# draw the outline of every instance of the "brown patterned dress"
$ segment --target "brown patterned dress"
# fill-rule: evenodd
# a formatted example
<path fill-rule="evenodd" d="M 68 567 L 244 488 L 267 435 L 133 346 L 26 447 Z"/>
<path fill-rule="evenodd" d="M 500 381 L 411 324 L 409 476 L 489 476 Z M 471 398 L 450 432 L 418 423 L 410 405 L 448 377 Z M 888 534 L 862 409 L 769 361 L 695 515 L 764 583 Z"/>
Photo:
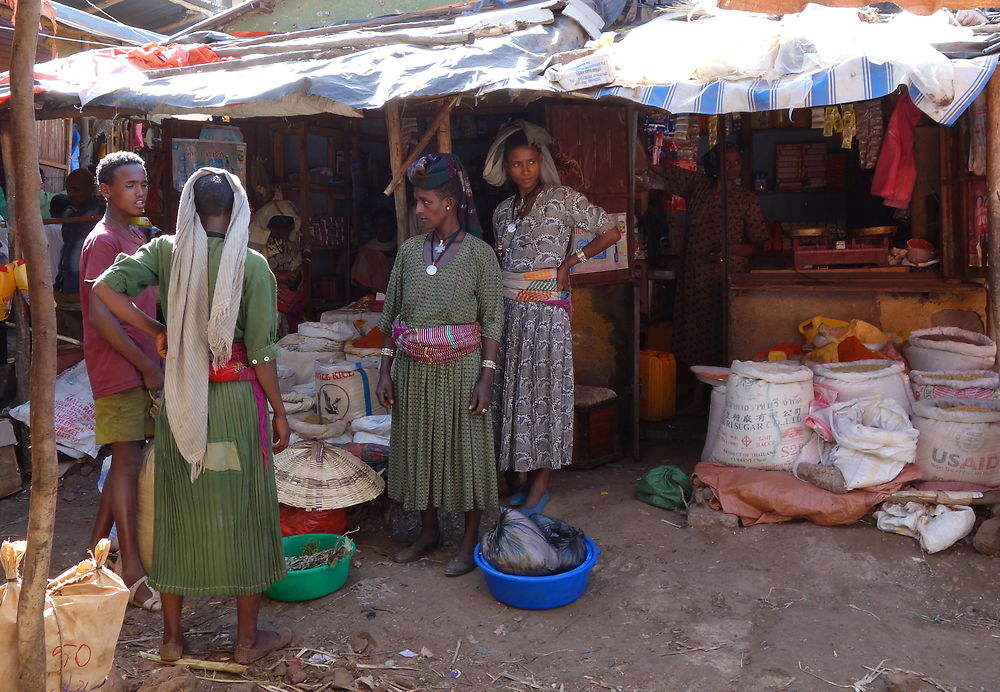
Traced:
<path fill-rule="evenodd" d="M 710 177 L 667 164 L 663 168 L 665 192 L 685 198 L 687 208 L 687 229 L 685 237 L 681 274 L 675 301 L 673 351 L 676 358 L 685 364 L 724 365 L 723 322 L 723 266 L 713 255 L 721 252 L 720 229 L 722 225 L 722 208 L 719 188 Z M 728 224 L 727 235 L 729 244 L 763 244 L 769 234 L 755 194 L 740 186 L 730 185 L 728 192 Z M 748 267 L 747 257 L 729 256 L 729 273 L 747 272 Z"/>
<path fill-rule="evenodd" d="M 571 463 L 573 454 L 574 383 L 570 318 L 565 309 L 541 303 L 517 301 L 504 297 L 505 320 L 495 384 L 495 419 L 496 449 L 500 468 L 524 472 L 543 468 L 556 469 Z M 529 213 L 521 219 L 514 219 L 514 196 L 498 205 L 493 217 L 501 269 L 506 272 L 521 272 L 557 268 L 568 255 L 575 227 L 602 234 L 613 228 L 613 224 L 603 209 L 591 204 L 585 196 L 565 186 L 547 186 L 538 195 Z"/>

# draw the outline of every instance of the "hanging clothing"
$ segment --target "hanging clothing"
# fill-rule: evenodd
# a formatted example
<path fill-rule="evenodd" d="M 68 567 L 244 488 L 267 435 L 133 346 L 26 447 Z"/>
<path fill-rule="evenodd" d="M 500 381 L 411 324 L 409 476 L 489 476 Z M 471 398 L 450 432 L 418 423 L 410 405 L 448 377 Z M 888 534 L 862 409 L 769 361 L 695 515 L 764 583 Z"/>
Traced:
<path fill-rule="evenodd" d="M 880 100 L 861 102 L 854 104 L 856 119 L 857 136 L 860 162 L 863 169 L 870 170 L 875 168 L 881 148 L 883 139 L 883 127 L 882 106 Z"/>
<path fill-rule="evenodd" d="M 875 170 L 871 191 L 873 196 L 882 197 L 886 206 L 902 209 L 909 207 L 917 175 L 917 165 L 915 147 L 915 128 L 923 114 L 914 104 L 906 92 L 902 92 L 890 119 L 886 135 Z"/>
<path fill-rule="evenodd" d="M 570 464 L 573 458 L 574 381 L 572 335 L 566 295 L 556 296 L 553 273 L 571 252 L 574 229 L 580 228 L 599 235 L 615 227 L 603 209 L 590 203 L 585 196 L 566 186 L 545 186 L 539 192 L 529 212 L 519 219 L 515 218 L 516 195 L 501 202 L 494 213 L 493 221 L 507 294 L 504 299 L 504 327 L 495 382 L 497 454 L 501 470 L 530 471 L 543 468 L 557 469 Z M 535 287 L 544 293 L 519 296 L 538 300 L 517 299 L 524 281 L 537 283 Z"/>

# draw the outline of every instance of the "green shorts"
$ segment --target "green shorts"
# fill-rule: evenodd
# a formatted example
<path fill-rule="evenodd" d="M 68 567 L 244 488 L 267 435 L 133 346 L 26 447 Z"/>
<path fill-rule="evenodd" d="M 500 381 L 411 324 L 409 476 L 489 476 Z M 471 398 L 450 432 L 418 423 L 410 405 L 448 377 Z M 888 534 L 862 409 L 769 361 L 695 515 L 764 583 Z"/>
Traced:
<path fill-rule="evenodd" d="M 95 436 L 97 445 L 112 444 L 118 442 L 142 441 L 154 434 L 155 422 L 149 412 L 153 401 L 149 392 L 144 387 L 139 386 L 94 400 L 95 424 Z"/>

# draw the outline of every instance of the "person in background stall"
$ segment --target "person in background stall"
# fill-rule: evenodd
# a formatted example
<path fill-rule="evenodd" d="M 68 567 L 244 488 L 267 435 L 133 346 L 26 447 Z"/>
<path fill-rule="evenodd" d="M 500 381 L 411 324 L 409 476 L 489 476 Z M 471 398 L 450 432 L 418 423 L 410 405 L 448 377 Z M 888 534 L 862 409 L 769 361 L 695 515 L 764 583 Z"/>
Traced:
<path fill-rule="evenodd" d="M 251 227 L 251 247 L 259 247 L 277 280 L 277 307 L 279 314 L 279 337 L 296 332 L 306 310 L 310 296 L 310 267 L 311 259 L 308 246 L 301 234 L 301 221 L 296 205 L 289 200 L 275 199 L 266 204 L 255 214 Z"/>
<path fill-rule="evenodd" d="M 94 295 L 119 318 L 153 338 L 161 355 L 169 354 L 162 405 L 156 420 L 154 534 L 151 581 L 162 593 L 164 626 L 160 657 L 167 662 L 183 657 L 185 644 L 181 616 L 184 596 L 236 595 L 237 631 L 234 661 L 246 665 L 290 644 L 290 630 L 269 631 L 257 629 L 262 592 L 286 573 L 281 542 L 273 455 L 288 446 L 289 429 L 278 385 L 276 362 L 276 283 L 264 257 L 248 248 L 249 204 L 239 178 L 221 169 L 201 168 L 190 177 L 181 194 L 176 236 L 160 236 L 129 256 L 122 257 L 95 282 Z M 138 296 L 151 287 L 158 287 L 166 326 L 135 307 L 129 296 Z M 268 403 L 273 412 L 268 423 Z"/>
<path fill-rule="evenodd" d="M 94 399 L 95 433 L 97 445 L 111 445 L 111 464 L 90 539 L 91 546 L 109 535 L 113 523 L 117 527 L 120 555 L 120 574 L 130 590 L 130 603 L 144 609 L 158 611 L 161 607 L 160 595 L 150 587 L 139 554 L 136 520 L 136 495 L 143 443 L 153 432 L 153 422 L 150 414 L 153 397 L 163 386 L 163 373 L 153 340 L 140 330 L 119 320 L 99 301 L 91 300 L 91 284 L 113 264 L 118 255 L 134 253 L 148 240 L 129 223 L 131 217 L 143 214 L 148 185 L 145 167 L 141 158 L 130 152 L 115 152 L 101 159 L 97 175 L 101 194 L 107 202 L 106 213 L 84 240 L 80 258 L 78 287 L 83 321 L 83 351 Z M 151 318 L 156 317 L 156 294 L 149 290 L 135 295 L 135 306 Z"/>
<path fill-rule="evenodd" d="M 393 213 L 385 209 L 379 209 L 372 216 L 372 223 L 375 233 L 375 238 L 362 245 L 358 250 L 351 272 L 352 281 L 358 294 L 385 293 L 396 254 L 396 223 Z"/>
<path fill-rule="evenodd" d="M 684 239 L 681 271 L 675 303 L 673 338 L 673 351 L 677 360 L 687 365 L 724 365 L 723 320 L 723 259 L 720 237 L 723 223 L 720 174 L 727 182 L 727 251 L 730 273 L 746 272 L 749 267 L 749 258 L 761 249 L 768 236 L 768 230 L 756 196 L 740 184 L 742 157 L 738 145 L 727 143 L 722 147 L 714 147 L 702 157 L 705 174 L 689 171 L 671 164 L 650 166 L 652 170 L 663 178 L 665 193 L 685 198 L 687 206 L 687 229 Z M 703 387 L 695 387 L 696 399 L 691 408 L 700 410 Z"/>
<path fill-rule="evenodd" d="M 492 387 L 502 328 L 502 306 L 499 268 L 491 248 L 477 237 L 480 228 L 466 171 L 456 156 L 436 153 L 422 156 L 407 171 L 417 205 L 417 215 L 427 233 L 407 239 L 400 247 L 389 281 L 380 327 L 384 335 L 377 395 L 381 406 L 393 409 L 388 481 L 390 498 L 401 502 L 405 511 L 421 511 L 421 531 L 414 543 L 394 556 L 394 562 L 414 562 L 435 549 L 440 537 L 437 509 L 465 513 L 464 533 L 457 552 L 443 569 L 447 576 L 463 575 L 474 569 L 473 552 L 483 511 L 499 506 L 491 420 Z"/>
<path fill-rule="evenodd" d="M 573 457 L 574 395 L 573 351 L 570 318 L 570 269 L 617 243 L 621 235 L 603 209 L 591 204 L 583 194 L 561 184 L 549 147 L 553 137 L 542 128 L 524 121 L 515 121 L 502 128 L 487 155 L 484 180 L 499 187 L 512 180 L 516 193 L 501 203 L 494 212 L 493 224 L 502 272 L 505 315 L 504 328 L 495 395 L 499 402 L 496 414 L 497 448 L 500 469 L 528 473 L 528 487 L 507 497 L 507 503 L 530 515 L 540 512 L 547 502 L 551 471 L 570 464 Z M 573 232 L 578 228 L 598 235 L 581 250 L 572 251 Z"/>
<path fill-rule="evenodd" d="M 62 245 L 53 286 L 58 310 L 60 333 L 75 338 L 82 338 L 82 321 L 74 318 L 74 313 L 67 312 L 66 308 L 80 304 L 79 282 L 81 254 L 84 240 L 97 224 L 97 220 L 81 220 L 61 224 Z M 52 218 L 99 217 L 105 215 L 106 202 L 98 193 L 94 175 L 86 169 L 77 169 L 66 177 L 66 195 L 56 195 L 50 204 Z"/>

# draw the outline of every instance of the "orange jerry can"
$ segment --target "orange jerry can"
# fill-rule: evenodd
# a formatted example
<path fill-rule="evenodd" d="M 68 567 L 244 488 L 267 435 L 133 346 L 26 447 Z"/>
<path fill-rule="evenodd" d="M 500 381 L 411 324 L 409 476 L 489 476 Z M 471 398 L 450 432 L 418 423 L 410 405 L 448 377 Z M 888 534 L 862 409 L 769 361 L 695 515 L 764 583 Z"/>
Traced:
<path fill-rule="evenodd" d="M 676 411 L 676 361 L 672 353 L 644 350 L 640 352 L 640 376 L 641 386 L 640 409 L 640 419 L 646 421 L 659 421 L 672 417 Z"/>

